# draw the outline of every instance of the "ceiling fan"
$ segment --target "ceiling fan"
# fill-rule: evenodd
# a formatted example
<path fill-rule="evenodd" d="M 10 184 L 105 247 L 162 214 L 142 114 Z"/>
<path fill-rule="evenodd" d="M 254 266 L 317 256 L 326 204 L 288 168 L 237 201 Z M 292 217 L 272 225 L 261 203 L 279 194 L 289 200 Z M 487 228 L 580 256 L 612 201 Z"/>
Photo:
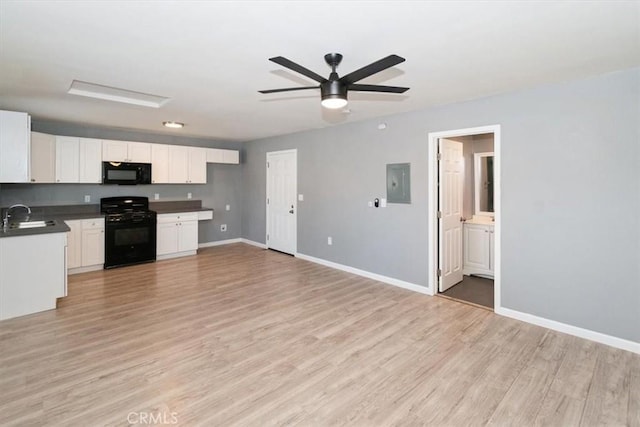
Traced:
<path fill-rule="evenodd" d="M 405 61 L 405 59 L 395 54 L 388 56 L 341 77 L 336 73 L 336 68 L 340 63 L 343 57 L 340 53 L 329 53 L 323 57 L 332 70 L 327 79 L 304 67 L 288 59 L 281 56 L 269 58 L 269 60 L 308 77 L 320 83 L 318 86 L 309 86 L 264 90 L 258 91 L 263 94 L 319 88 L 321 92 L 322 106 L 332 109 L 342 108 L 347 105 L 347 95 L 348 91 L 386 92 L 391 93 L 403 93 L 410 88 L 403 87 L 363 84 L 356 83 L 367 77 L 394 66 Z"/>

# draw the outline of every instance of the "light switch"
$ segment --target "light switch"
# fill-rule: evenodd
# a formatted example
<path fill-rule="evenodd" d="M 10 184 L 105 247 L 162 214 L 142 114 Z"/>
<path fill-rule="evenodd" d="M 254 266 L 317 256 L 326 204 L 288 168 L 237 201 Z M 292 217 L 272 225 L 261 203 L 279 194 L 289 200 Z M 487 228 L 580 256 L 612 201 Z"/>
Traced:
<path fill-rule="evenodd" d="M 86 203 L 90 203 L 91 199 L 91 196 L 89 195 L 85 195 L 84 198 L 84 202 Z"/>
<path fill-rule="evenodd" d="M 372 201 L 368 201 L 368 207 L 371 207 L 369 208 L 373 207 L 373 202 Z"/>
<path fill-rule="evenodd" d="M 381 198 L 380 201 L 380 206 L 383 208 L 387 207 L 387 199 L 385 198 Z"/>
<path fill-rule="evenodd" d="M 154 200 L 158 200 L 159 198 L 159 193 L 154 193 Z"/>
<path fill-rule="evenodd" d="M 187 199 L 192 199 L 192 193 L 190 192 L 188 193 L 187 194 Z"/>
<path fill-rule="evenodd" d="M 226 212 L 227 211 L 230 211 L 230 206 L 228 203 L 225 207 Z"/>
<path fill-rule="evenodd" d="M 298 197 L 298 201 L 303 201 L 304 199 L 304 198 L 303 194 L 299 194 Z"/>

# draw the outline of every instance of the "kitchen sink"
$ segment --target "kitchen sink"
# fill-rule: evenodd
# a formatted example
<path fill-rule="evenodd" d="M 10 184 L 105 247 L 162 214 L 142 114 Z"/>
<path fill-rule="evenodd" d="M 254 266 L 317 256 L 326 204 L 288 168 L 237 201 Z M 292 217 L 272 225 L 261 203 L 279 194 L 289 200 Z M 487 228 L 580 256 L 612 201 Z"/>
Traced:
<path fill-rule="evenodd" d="M 57 225 L 55 220 L 48 220 L 46 221 L 28 221 L 22 222 L 10 223 L 8 229 L 26 229 L 53 226 Z"/>

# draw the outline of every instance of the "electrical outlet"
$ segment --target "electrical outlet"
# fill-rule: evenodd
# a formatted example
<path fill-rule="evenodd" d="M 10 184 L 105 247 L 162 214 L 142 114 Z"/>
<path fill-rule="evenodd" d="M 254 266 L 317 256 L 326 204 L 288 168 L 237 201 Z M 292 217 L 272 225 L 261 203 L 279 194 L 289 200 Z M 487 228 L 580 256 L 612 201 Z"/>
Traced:
<path fill-rule="evenodd" d="M 304 201 L 304 195 L 302 194 L 298 194 L 298 201 Z"/>
<path fill-rule="evenodd" d="M 188 193 L 187 194 L 187 199 L 192 199 L 192 193 L 190 192 Z"/>
<path fill-rule="evenodd" d="M 89 195 L 85 195 L 84 198 L 84 202 L 86 203 L 90 203 L 91 201 L 91 196 Z"/>
<path fill-rule="evenodd" d="M 327 243 L 328 245 L 332 245 L 332 237 L 328 237 L 327 239 Z"/>
<path fill-rule="evenodd" d="M 373 207 L 373 203 L 372 201 L 368 201 L 368 206 L 369 208 Z"/>
<path fill-rule="evenodd" d="M 220 231 L 222 232 L 226 232 L 227 230 L 227 225 L 225 224 L 221 224 L 220 227 Z"/>
<path fill-rule="evenodd" d="M 226 212 L 227 211 L 230 211 L 230 206 L 228 203 L 225 207 Z"/>
<path fill-rule="evenodd" d="M 158 200 L 159 198 L 159 193 L 155 193 L 154 196 L 154 200 Z"/>

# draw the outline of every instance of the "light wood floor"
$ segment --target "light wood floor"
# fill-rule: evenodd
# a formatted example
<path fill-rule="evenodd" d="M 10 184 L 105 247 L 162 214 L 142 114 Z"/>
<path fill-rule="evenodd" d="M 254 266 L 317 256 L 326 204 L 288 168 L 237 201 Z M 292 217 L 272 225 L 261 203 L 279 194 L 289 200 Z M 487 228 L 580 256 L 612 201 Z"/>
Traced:
<path fill-rule="evenodd" d="M 0 425 L 125 425 L 138 422 L 143 413 L 163 418 L 167 424 L 216 426 L 237 425 L 419 425 L 442 426 L 492 425 L 530 426 L 619 425 L 640 426 L 640 356 L 503 317 L 478 308 L 441 298 L 429 297 L 283 255 L 241 244 L 204 249 L 198 256 L 131 267 L 71 276 L 68 295 L 57 310 L 0 322 Z"/>

